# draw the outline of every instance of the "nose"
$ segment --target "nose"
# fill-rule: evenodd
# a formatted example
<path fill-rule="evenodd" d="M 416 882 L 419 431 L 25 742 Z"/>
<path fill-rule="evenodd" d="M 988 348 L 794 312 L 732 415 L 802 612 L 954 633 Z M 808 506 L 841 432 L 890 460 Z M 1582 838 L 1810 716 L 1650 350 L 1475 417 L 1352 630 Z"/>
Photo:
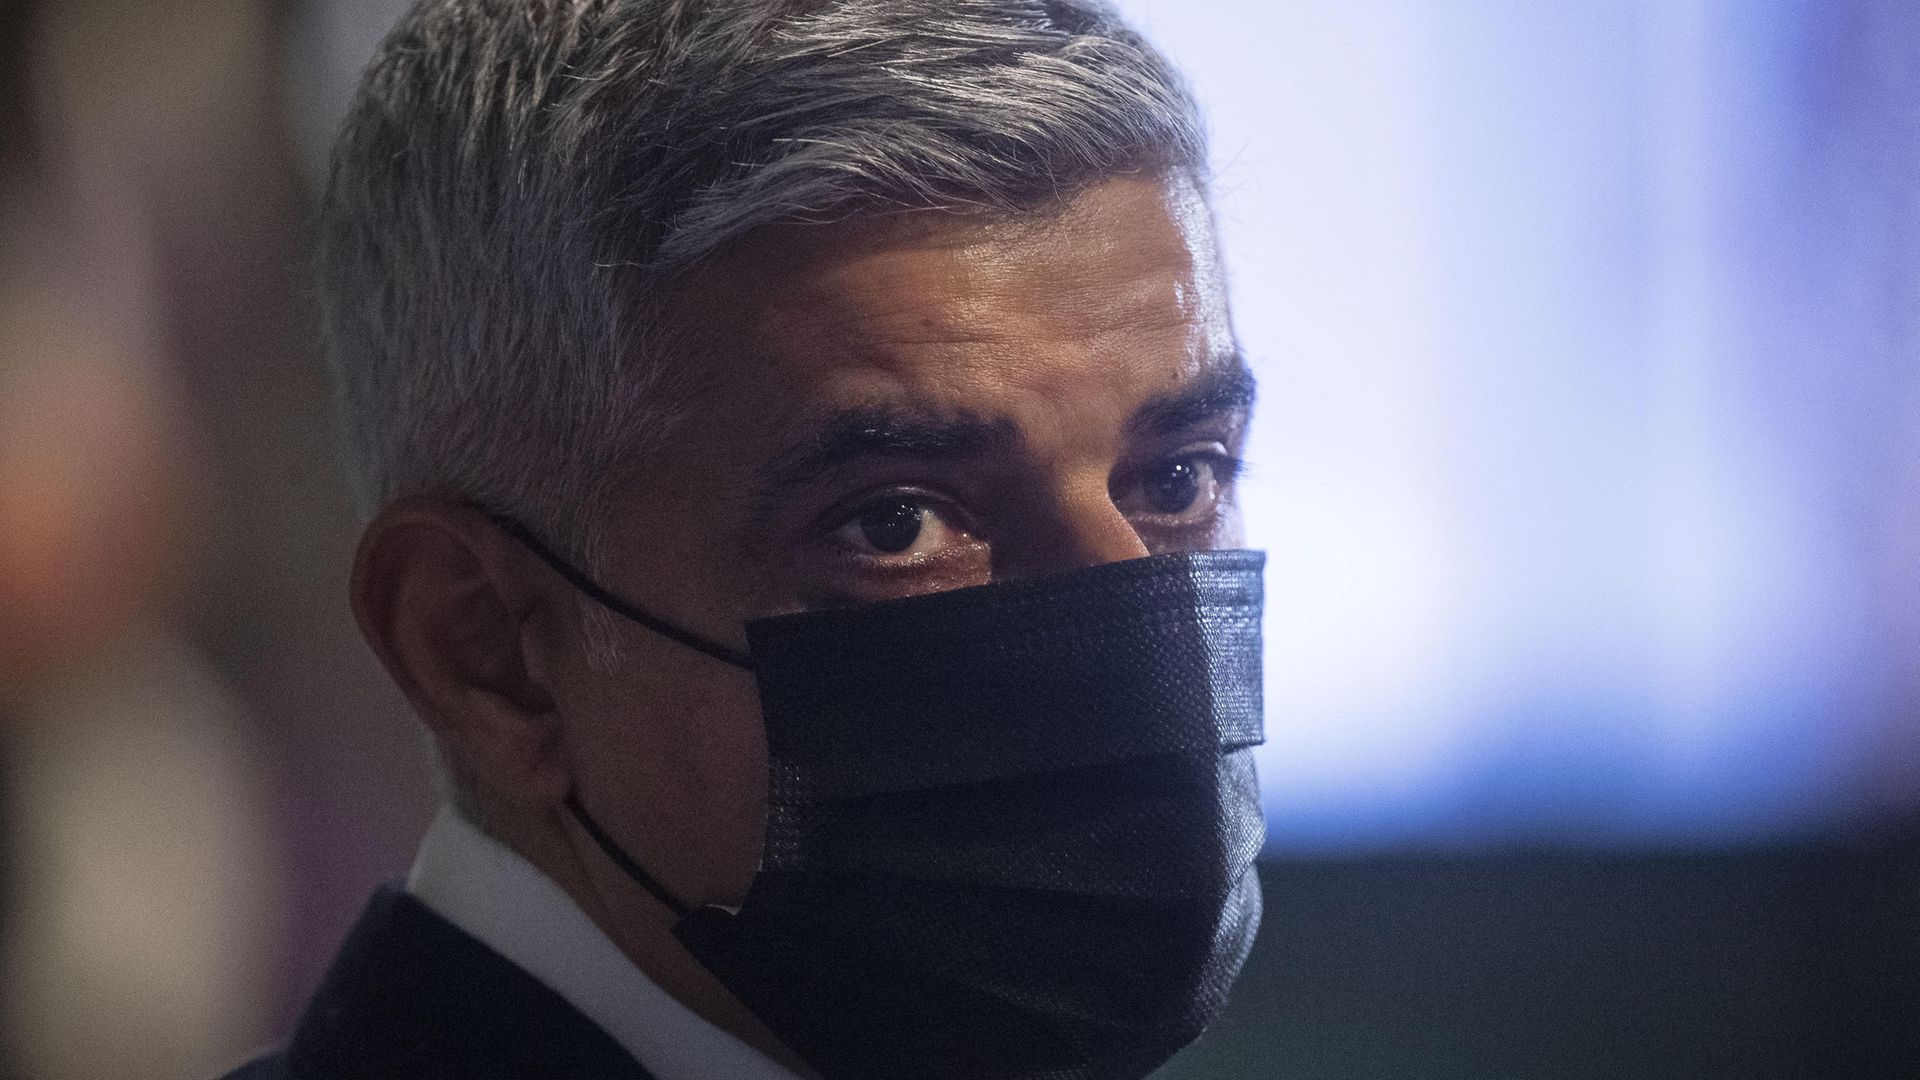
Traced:
<path fill-rule="evenodd" d="M 1117 561 L 1146 557 L 1151 553 L 1130 520 L 1115 505 L 1104 481 L 1081 483 L 1028 506 L 1020 526 L 998 537 L 993 547 L 993 578 L 999 580 L 1045 576 Z"/>

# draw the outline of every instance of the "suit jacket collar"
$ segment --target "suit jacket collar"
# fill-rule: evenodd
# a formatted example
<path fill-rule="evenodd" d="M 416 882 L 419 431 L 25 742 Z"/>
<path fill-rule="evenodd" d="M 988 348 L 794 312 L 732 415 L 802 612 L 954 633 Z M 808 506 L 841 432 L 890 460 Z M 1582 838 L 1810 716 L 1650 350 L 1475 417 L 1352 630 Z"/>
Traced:
<path fill-rule="evenodd" d="M 463 1080 L 483 1076 L 513 1077 L 517 1080 L 653 1080 L 621 1046 L 552 990 L 398 889 L 385 886 L 370 901 L 300 1021 L 286 1052 L 293 1076 L 339 1080 Z"/>
<path fill-rule="evenodd" d="M 500 841 L 482 832 L 450 807 L 443 807 L 423 837 L 407 882 L 407 892 L 423 905 L 559 995 L 663 1080 L 799 1080 L 793 1073 L 686 1007 L 653 982 L 551 878 Z"/>

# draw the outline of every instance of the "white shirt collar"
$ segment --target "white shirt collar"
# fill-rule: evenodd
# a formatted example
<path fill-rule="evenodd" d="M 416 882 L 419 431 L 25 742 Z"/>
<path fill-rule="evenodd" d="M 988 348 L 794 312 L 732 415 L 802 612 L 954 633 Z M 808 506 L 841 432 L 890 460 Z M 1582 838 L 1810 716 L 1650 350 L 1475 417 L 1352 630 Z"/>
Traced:
<path fill-rule="evenodd" d="M 423 839 L 407 880 L 407 890 L 427 907 L 541 981 L 609 1034 L 659 1080 L 797 1080 L 793 1073 L 688 1009 L 643 974 L 557 884 L 516 853 L 480 831 L 450 807 L 442 807 Z"/>

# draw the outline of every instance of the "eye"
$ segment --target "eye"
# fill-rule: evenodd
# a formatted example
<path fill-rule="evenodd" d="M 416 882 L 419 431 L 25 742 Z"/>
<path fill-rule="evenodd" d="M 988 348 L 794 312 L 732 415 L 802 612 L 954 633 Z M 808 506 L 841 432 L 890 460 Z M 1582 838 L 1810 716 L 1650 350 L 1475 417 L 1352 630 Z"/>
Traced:
<path fill-rule="evenodd" d="M 835 539 L 858 554 L 890 561 L 915 558 L 933 554 L 949 544 L 957 532 L 930 506 L 906 497 L 892 496 L 864 504 L 848 520 L 834 531 Z"/>
<path fill-rule="evenodd" d="M 1176 461 L 1157 468 L 1142 479 L 1142 491 L 1146 502 L 1155 512 L 1172 515 L 1182 513 L 1192 506 L 1201 494 L 1203 481 L 1209 478 L 1211 474 L 1204 464 L 1194 461 Z"/>
<path fill-rule="evenodd" d="M 1121 492 L 1115 500 L 1116 506 L 1129 515 L 1149 515 L 1174 524 L 1202 523 L 1212 518 L 1221 499 L 1223 488 L 1231 481 L 1238 463 L 1222 454 L 1209 452 L 1183 455 L 1164 459 L 1135 474 L 1129 487 Z"/>

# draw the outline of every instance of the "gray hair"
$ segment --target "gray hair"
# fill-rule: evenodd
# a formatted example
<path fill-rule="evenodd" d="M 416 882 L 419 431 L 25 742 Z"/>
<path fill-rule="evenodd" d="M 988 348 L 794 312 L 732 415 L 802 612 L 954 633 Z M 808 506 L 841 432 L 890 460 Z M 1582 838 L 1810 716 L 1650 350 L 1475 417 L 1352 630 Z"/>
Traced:
<path fill-rule="evenodd" d="M 689 386 L 662 300 L 675 277 L 759 226 L 903 210 L 1039 213 L 1099 178 L 1151 169 L 1204 169 L 1205 141 L 1193 101 L 1175 70 L 1099 0 L 422 0 L 392 31 L 365 75 L 336 146 L 319 239 L 324 328 L 341 391 L 352 466 L 363 511 L 418 491 L 468 498 L 520 516 L 593 566 L 597 516 L 626 469 L 669 431 Z"/>

